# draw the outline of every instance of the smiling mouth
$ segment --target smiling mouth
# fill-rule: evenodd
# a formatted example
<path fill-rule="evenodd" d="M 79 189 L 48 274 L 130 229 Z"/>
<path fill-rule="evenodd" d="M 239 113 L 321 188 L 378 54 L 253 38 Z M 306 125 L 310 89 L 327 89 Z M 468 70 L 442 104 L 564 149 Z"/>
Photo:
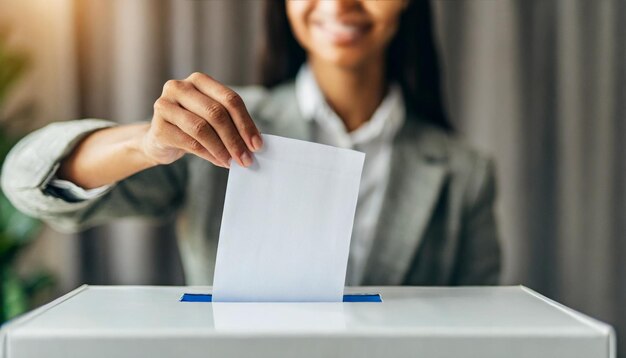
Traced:
<path fill-rule="evenodd" d="M 371 29 L 371 25 L 367 24 L 357 24 L 345 23 L 337 21 L 317 21 L 313 23 L 315 29 L 327 40 L 336 45 L 352 45 L 356 43 Z"/>

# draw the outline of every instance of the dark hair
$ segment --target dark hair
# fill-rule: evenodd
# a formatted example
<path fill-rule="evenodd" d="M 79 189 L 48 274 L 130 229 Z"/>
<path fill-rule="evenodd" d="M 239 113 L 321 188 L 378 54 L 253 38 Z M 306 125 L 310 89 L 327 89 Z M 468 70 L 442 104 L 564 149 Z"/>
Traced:
<path fill-rule="evenodd" d="M 397 81 L 401 86 L 408 109 L 421 118 L 448 130 L 453 130 L 444 110 L 441 93 L 439 63 L 434 41 L 431 9 L 429 0 L 411 0 L 401 16 L 398 31 L 388 48 L 386 65 L 388 78 Z M 294 78 L 300 67 L 306 61 L 306 54 L 293 35 L 288 20 L 284 0 L 265 0 L 265 37 L 260 59 L 261 84 L 269 88 Z"/>

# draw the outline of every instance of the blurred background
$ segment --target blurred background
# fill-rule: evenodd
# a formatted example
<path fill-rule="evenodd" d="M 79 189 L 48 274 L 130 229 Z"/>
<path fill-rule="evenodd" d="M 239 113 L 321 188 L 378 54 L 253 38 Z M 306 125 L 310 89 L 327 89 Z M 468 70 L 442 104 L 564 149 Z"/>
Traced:
<path fill-rule="evenodd" d="M 626 342 L 626 154 L 626 0 L 433 0 L 432 7 L 444 77 L 446 105 L 452 121 L 466 140 L 497 159 L 499 187 L 498 217 L 505 253 L 503 284 L 524 284 L 547 296 L 617 327 L 620 342 Z M 167 78 L 183 78 L 195 70 L 205 72 L 230 85 L 256 84 L 256 51 L 260 48 L 261 0 L 0 0 L 0 148 L 7 148 L 23 133 L 53 121 L 92 117 L 127 122 L 150 119 L 153 104 Z M 171 224 L 125 221 L 74 235 L 62 235 L 14 213 L 3 198 L 1 209 L 0 270 L 2 277 L 2 313 L 5 317 L 64 293 L 82 284 L 184 284 Z M 626 357 L 624 349 L 617 350 L 621 357 Z"/>

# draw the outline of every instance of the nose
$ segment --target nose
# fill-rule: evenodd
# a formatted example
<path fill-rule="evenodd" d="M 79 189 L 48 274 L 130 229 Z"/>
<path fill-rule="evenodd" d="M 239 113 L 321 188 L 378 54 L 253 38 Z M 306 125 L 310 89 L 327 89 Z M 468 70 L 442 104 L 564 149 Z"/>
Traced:
<path fill-rule="evenodd" d="M 318 10 L 329 15 L 337 16 L 352 10 L 356 7 L 360 6 L 360 0 L 317 0 L 317 6 Z"/>

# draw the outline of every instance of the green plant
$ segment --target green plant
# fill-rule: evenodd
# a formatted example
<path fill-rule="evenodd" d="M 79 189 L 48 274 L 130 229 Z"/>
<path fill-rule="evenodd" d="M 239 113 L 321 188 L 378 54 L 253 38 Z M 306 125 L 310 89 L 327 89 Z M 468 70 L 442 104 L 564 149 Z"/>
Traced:
<path fill-rule="evenodd" d="M 24 312 L 31 307 L 31 299 L 39 290 L 52 284 L 52 277 L 48 274 L 43 272 L 24 277 L 18 274 L 15 266 L 20 253 L 36 238 L 41 226 L 40 222 L 23 214 L 13 207 L 1 190 L 0 193 L 0 324 L 11 318 Z M 26 55 L 10 51 L 6 42 L 7 36 L 6 32 L 0 31 L 0 166 L 4 160 L 10 149 L 26 131 L 29 114 L 32 114 L 32 105 L 28 104 L 21 107 L 11 113 L 5 113 L 5 103 L 10 90 L 24 74 L 29 63 Z"/>

